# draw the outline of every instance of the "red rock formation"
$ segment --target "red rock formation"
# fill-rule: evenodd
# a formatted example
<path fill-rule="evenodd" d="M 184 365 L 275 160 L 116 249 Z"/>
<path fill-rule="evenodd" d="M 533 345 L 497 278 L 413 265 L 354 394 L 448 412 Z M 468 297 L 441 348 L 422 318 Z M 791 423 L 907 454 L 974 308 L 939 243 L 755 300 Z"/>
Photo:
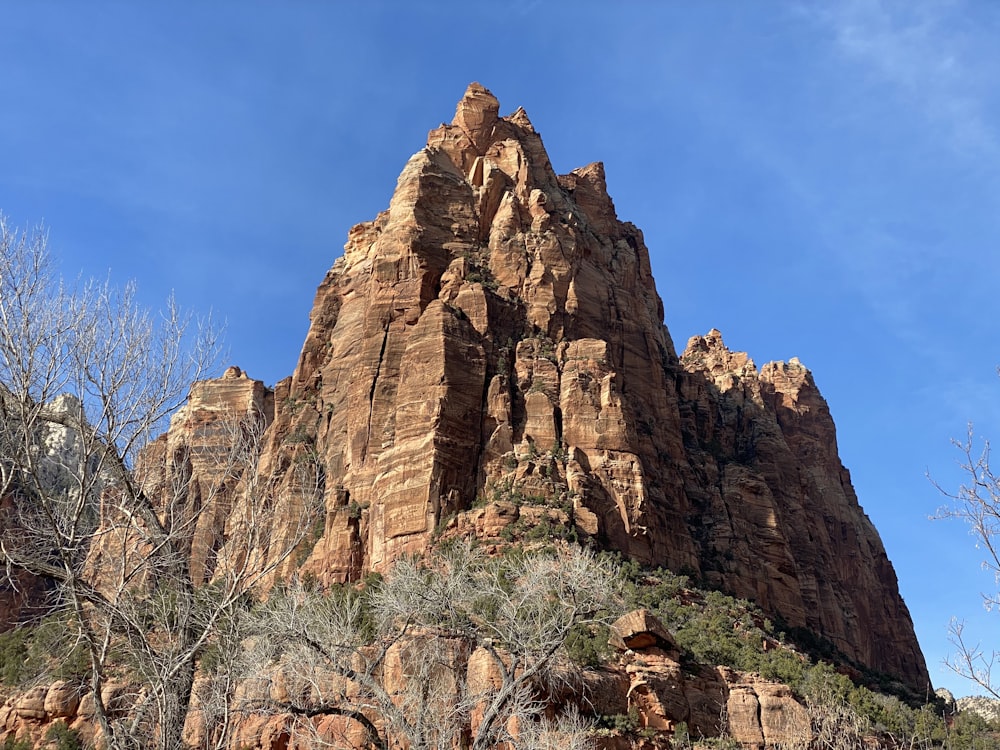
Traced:
<path fill-rule="evenodd" d="M 758 373 L 748 355 L 727 350 L 715 329 L 704 337 L 692 337 L 680 361 L 690 378 L 682 378 L 681 397 L 687 402 L 686 427 L 693 462 L 706 479 L 695 495 L 703 546 L 703 573 L 715 585 L 757 602 L 767 611 L 780 614 L 790 625 L 805 627 L 831 640 L 838 649 L 860 663 L 899 677 L 913 687 L 928 683 L 924 661 L 915 639 L 909 614 L 898 592 L 897 578 L 874 526 L 862 510 L 838 454 L 834 423 L 809 371 L 796 360 L 768 363 Z"/>
<path fill-rule="evenodd" d="M 744 748 L 805 747 L 812 735 L 809 716 L 787 687 L 723 668 L 702 667 L 696 674 L 682 668 L 670 635 L 651 613 L 641 610 L 626 615 L 612 625 L 612 645 L 617 644 L 618 656 L 600 670 L 572 671 L 566 682 L 579 684 L 578 691 L 548 696 L 546 700 L 576 704 L 583 714 L 608 717 L 634 715 L 642 729 L 660 730 L 660 747 L 682 721 L 694 737 L 718 737 L 723 715 L 727 716 L 727 733 Z M 50 686 L 39 686 L 6 700 L 0 708 L 0 741 L 16 737 L 40 742 L 54 722 L 63 721 L 89 741 L 96 739 L 92 718 L 93 695 L 59 681 Z M 344 716 L 332 715 L 315 718 L 312 731 L 296 726 L 289 715 L 239 713 L 230 747 L 260 750 L 317 747 L 316 736 L 323 738 L 332 746 L 359 750 L 370 746 L 361 724 Z M 496 663 L 483 648 L 452 637 L 444 642 L 438 657 L 443 674 L 462 674 L 471 691 L 503 682 Z M 390 648 L 380 679 L 390 694 L 402 694 L 408 682 L 404 665 L 408 641 L 399 641 Z M 196 710 L 189 715 L 185 736 L 188 747 L 200 747 L 205 739 L 203 722 Z M 108 686 L 105 697 L 127 712 L 129 693 L 122 684 Z M 281 673 L 276 673 L 265 689 L 275 700 L 288 699 Z M 604 738 L 612 747 L 633 748 L 636 738 L 620 735 Z M 469 718 L 472 729 L 482 720 L 482 707 L 474 707 Z M 373 711 L 370 719 L 379 726 L 383 718 Z"/>
<path fill-rule="evenodd" d="M 679 359 L 663 321 L 642 233 L 617 218 L 599 162 L 557 177 L 538 135 L 522 109 L 501 119 L 497 101 L 485 88 L 473 83 L 459 104 L 452 123 L 430 131 L 427 146 L 408 160 L 387 212 L 350 230 L 345 250 L 318 288 L 307 337 L 294 376 L 276 386 L 266 465 L 274 473 L 292 465 L 297 451 L 314 450 L 324 462 L 326 522 L 303 567 L 323 583 L 359 578 L 366 570 L 383 570 L 400 555 L 425 550 L 440 532 L 494 538 L 524 534 L 534 522 L 558 526 L 646 563 L 686 571 L 829 639 L 848 656 L 922 690 L 928 673 L 879 537 L 859 505 L 837 454 L 834 424 L 809 372 L 795 360 L 756 368 L 746 355 L 727 351 L 717 331 L 693 339 Z"/>

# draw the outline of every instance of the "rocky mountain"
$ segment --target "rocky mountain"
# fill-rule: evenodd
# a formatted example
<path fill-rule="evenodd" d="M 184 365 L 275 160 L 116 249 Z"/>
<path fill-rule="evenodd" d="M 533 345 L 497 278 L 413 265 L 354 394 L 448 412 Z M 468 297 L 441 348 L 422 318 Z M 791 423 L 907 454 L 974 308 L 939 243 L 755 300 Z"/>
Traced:
<path fill-rule="evenodd" d="M 980 695 L 960 698 L 957 701 L 958 710 L 971 712 L 977 714 L 986 720 L 993 721 L 1000 719 L 1000 701 L 995 698 Z"/>
<path fill-rule="evenodd" d="M 350 230 L 345 250 L 317 289 L 309 331 L 293 375 L 265 394 L 259 383 L 235 376 L 196 385 L 193 407 L 173 423 L 170 445 L 202 440 L 215 402 L 247 398 L 269 411 L 267 471 L 281 474 L 305 454 L 318 458 L 324 469 L 325 523 L 289 562 L 326 584 L 359 578 L 449 536 L 475 536 L 487 543 L 547 535 L 584 539 L 652 566 L 664 566 L 756 603 L 789 626 L 814 632 L 859 665 L 886 673 L 922 692 L 929 677 L 890 562 L 838 456 L 835 425 L 809 371 L 795 359 L 757 367 L 747 355 L 728 350 L 717 330 L 692 338 L 679 357 L 666 328 L 641 230 L 618 218 L 599 162 L 557 176 L 535 129 L 522 108 L 503 118 L 491 92 L 473 83 L 462 98 L 451 123 L 437 127 L 403 169 L 388 210 Z M 219 539 L 202 539 L 195 549 L 216 548 Z M 219 534 L 220 518 L 203 533 Z"/>

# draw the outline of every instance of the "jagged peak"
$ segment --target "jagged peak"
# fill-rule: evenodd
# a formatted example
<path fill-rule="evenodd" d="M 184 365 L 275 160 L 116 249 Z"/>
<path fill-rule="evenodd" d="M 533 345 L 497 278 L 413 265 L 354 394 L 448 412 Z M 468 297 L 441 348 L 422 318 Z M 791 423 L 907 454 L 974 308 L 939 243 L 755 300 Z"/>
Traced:
<path fill-rule="evenodd" d="M 756 373 L 756 365 L 746 352 L 738 352 L 730 350 L 724 343 L 721 331 L 713 327 L 705 336 L 696 335 L 691 337 L 688 341 L 685 349 L 681 356 L 681 362 L 689 371 L 700 370 L 713 373 L 726 372 L 733 372 L 741 374 Z"/>
<path fill-rule="evenodd" d="M 523 107 L 519 106 L 515 112 L 504 119 L 506 119 L 513 124 L 529 132 L 534 133 L 535 129 Z"/>
<path fill-rule="evenodd" d="M 487 89 L 477 82 L 473 82 L 467 88 L 462 98 L 458 103 L 452 125 L 460 128 L 470 139 L 480 152 L 489 144 L 495 125 L 499 118 L 499 103 L 496 97 Z"/>

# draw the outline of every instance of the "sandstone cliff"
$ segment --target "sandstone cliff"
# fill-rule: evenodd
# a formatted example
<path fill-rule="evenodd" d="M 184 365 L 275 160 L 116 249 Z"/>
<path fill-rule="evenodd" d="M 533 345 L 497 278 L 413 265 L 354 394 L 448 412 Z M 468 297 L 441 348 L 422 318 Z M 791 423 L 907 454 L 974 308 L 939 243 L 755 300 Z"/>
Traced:
<path fill-rule="evenodd" d="M 746 355 L 728 351 L 717 331 L 692 339 L 679 358 L 664 321 L 641 231 L 618 219 L 599 162 L 556 176 L 539 137 L 523 109 L 501 118 L 496 98 L 473 83 L 458 105 L 453 121 L 436 129 L 404 168 L 388 210 L 350 230 L 345 250 L 318 288 L 306 340 L 294 374 L 275 388 L 265 464 L 270 472 L 283 472 L 305 451 L 320 457 L 325 473 L 325 524 L 286 566 L 298 565 L 324 583 L 356 579 L 369 570 L 382 570 L 400 555 L 424 550 L 442 535 L 474 534 L 486 540 L 513 537 L 544 526 L 548 533 L 586 538 L 650 565 L 669 566 L 755 602 L 790 625 L 815 631 L 860 664 L 885 672 L 922 692 L 929 677 L 891 566 L 877 533 L 862 510 L 837 454 L 835 424 L 807 369 L 795 360 L 756 367 Z M 180 419 L 168 441 L 182 441 L 205 426 Z M 202 404 L 230 382 L 199 384 Z"/>

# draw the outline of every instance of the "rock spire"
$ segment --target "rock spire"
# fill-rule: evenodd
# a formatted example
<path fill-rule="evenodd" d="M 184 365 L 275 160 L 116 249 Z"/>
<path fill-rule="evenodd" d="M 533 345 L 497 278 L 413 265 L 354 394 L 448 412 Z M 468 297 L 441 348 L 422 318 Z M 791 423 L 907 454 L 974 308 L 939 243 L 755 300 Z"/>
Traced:
<path fill-rule="evenodd" d="M 266 466 L 281 473 L 305 450 L 320 456 L 325 470 L 325 522 L 293 562 L 324 583 L 356 579 L 369 570 L 383 570 L 401 555 L 422 552 L 441 537 L 472 534 L 487 544 L 550 535 L 585 539 L 650 565 L 669 567 L 757 603 L 790 626 L 812 630 L 859 664 L 890 674 L 922 691 L 929 679 L 893 569 L 838 457 L 834 423 L 809 371 L 795 360 L 756 367 L 747 355 L 727 350 L 718 331 L 692 338 L 679 358 L 666 327 L 641 230 L 618 218 L 599 162 L 557 176 L 539 136 L 522 109 L 500 118 L 498 100 L 480 84 L 471 84 L 457 107 L 453 121 L 429 132 L 427 144 L 405 164 L 388 210 L 350 230 L 344 250 L 318 288 L 304 345 L 293 375 L 276 386 L 273 402 Z M 204 384 L 198 398 L 211 401 Z"/>

